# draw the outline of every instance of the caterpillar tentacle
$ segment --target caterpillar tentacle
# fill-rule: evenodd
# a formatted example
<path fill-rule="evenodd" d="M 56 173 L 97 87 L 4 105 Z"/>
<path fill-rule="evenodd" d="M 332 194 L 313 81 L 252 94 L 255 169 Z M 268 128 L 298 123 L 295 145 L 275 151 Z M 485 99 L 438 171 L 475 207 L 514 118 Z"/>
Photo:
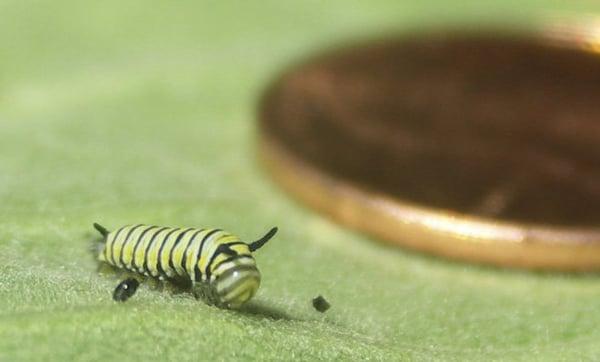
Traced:
<path fill-rule="evenodd" d="M 267 242 L 277 233 L 278 229 L 277 227 L 274 227 L 261 238 L 249 244 L 250 251 L 253 252 L 259 249 L 260 248 Z"/>
<path fill-rule="evenodd" d="M 94 223 L 93 225 L 96 230 L 105 238 L 109 233 L 109 231 L 101 225 L 97 223 Z"/>

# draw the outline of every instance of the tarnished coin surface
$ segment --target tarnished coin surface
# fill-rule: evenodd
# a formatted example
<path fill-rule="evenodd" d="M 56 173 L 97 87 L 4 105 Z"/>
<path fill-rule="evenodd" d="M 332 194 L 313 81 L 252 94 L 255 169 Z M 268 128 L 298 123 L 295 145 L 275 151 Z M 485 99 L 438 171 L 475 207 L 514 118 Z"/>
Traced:
<path fill-rule="evenodd" d="M 553 41 L 549 36 L 493 33 L 473 34 L 456 32 L 421 35 L 380 41 L 332 51 L 288 71 L 267 90 L 260 105 L 261 156 L 270 171 L 283 186 L 305 202 L 345 224 L 402 246 L 455 258 L 507 266 L 548 269 L 575 270 L 600 269 L 600 54 L 572 41 Z"/>

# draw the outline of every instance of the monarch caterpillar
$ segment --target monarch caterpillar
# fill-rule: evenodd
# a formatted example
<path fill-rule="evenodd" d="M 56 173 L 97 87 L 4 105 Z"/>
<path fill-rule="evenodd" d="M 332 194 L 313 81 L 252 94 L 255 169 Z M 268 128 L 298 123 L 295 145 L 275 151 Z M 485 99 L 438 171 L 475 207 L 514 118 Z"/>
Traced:
<path fill-rule="evenodd" d="M 124 226 L 111 232 L 95 222 L 94 227 L 102 236 L 103 242 L 100 246 L 97 259 L 101 262 L 126 271 L 132 276 L 122 281 L 116 288 L 112 298 L 117 301 L 125 301 L 134 295 L 139 283 L 148 277 L 157 280 L 171 282 L 176 285 L 188 285 L 196 298 L 204 300 L 207 304 L 225 308 L 238 308 L 253 297 L 259 287 L 261 278 L 252 253 L 260 248 L 275 235 L 278 229 L 274 227 L 257 241 L 247 244 L 234 235 L 218 229 L 174 228 L 139 224 Z"/>

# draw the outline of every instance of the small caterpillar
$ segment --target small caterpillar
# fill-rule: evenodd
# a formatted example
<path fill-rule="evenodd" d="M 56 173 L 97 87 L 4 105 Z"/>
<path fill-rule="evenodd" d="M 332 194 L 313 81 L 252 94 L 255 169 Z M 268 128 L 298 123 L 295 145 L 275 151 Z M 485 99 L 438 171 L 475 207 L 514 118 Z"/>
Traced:
<path fill-rule="evenodd" d="M 95 222 L 93 227 L 104 237 L 97 259 L 101 262 L 131 273 L 132 277 L 123 280 L 115 289 L 113 299 L 117 301 L 125 301 L 134 295 L 139 283 L 147 277 L 180 285 L 189 285 L 194 296 L 210 305 L 215 305 L 222 308 L 238 308 L 254 296 L 260 284 L 261 277 L 252 253 L 260 248 L 275 235 L 278 229 L 274 227 L 260 239 L 248 244 L 243 242 L 236 236 L 219 229 L 176 228 L 145 225 L 141 224 L 125 226 L 111 232 Z"/>

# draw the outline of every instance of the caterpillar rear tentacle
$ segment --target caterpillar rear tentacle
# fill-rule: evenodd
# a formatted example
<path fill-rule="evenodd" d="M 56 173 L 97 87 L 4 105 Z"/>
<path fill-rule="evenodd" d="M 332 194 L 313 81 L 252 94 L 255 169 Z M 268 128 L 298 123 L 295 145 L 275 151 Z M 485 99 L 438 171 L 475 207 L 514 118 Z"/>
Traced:
<path fill-rule="evenodd" d="M 97 223 L 94 223 L 93 225 L 96 230 L 105 238 L 109 233 L 109 231 L 101 225 Z"/>
<path fill-rule="evenodd" d="M 278 229 L 274 227 L 261 238 L 249 244 L 242 242 L 237 236 L 218 229 L 175 228 L 154 226 L 140 224 L 122 227 L 111 232 L 95 222 L 94 227 L 103 237 L 105 241 L 98 254 L 99 261 L 127 272 L 128 276 L 120 282 L 113 294 L 113 300 L 126 301 L 134 294 L 138 284 L 145 279 L 169 282 L 175 285 L 187 285 L 195 297 L 209 304 L 224 308 L 238 308 L 254 296 L 260 284 L 261 277 L 252 253 L 260 248 L 275 235 Z"/>

